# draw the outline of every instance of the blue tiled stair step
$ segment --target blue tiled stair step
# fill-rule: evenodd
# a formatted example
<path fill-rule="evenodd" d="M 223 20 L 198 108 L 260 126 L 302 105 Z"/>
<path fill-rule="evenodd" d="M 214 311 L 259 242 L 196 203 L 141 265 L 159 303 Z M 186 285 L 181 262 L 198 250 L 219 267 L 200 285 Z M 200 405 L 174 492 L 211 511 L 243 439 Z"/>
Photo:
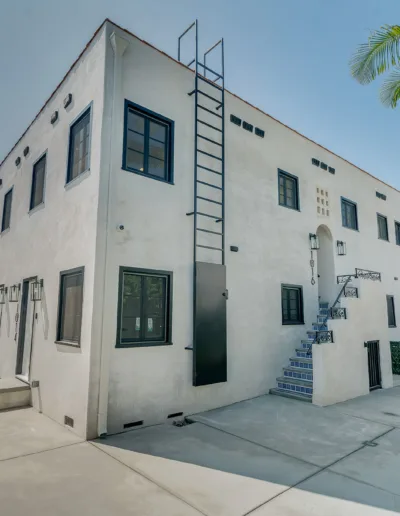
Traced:
<path fill-rule="evenodd" d="M 295 392 L 277 388 L 274 388 L 269 391 L 271 395 L 276 395 L 294 399 L 297 400 L 305 402 L 312 402 L 312 396 L 304 394 L 302 394 L 299 392 Z"/>
<path fill-rule="evenodd" d="M 312 396 L 313 386 L 312 382 L 293 378 L 288 378 L 284 376 L 277 378 L 277 385 L 278 389 L 282 389 L 296 393 L 299 393 Z"/>
<path fill-rule="evenodd" d="M 318 331 L 326 331 L 328 330 L 328 326 L 324 323 L 313 323 L 313 330 Z"/>
<path fill-rule="evenodd" d="M 327 308 L 329 307 L 329 303 L 327 302 L 320 302 L 319 305 L 320 308 Z"/>
<path fill-rule="evenodd" d="M 295 367 L 288 366 L 290 367 L 285 367 L 283 368 L 283 372 L 284 376 L 290 378 L 294 378 L 308 381 L 312 382 L 313 380 L 313 374 L 312 369 L 306 369 Z"/>
<path fill-rule="evenodd" d="M 313 341 L 311 340 L 302 340 L 301 343 L 301 348 L 304 349 L 308 350 L 310 346 L 311 344 L 312 346 Z"/>
<path fill-rule="evenodd" d="M 289 361 L 290 363 L 290 367 L 294 367 L 299 368 L 306 370 L 312 370 L 313 368 L 312 358 L 310 355 L 308 358 L 292 357 L 291 357 Z"/>
<path fill-rule="evenodd" d="M 309 352 L 307 349 L 301 348 L 300 349 L 296 349 L 296 357 L 299 358 L 309 359 L 312 358 L 312 347 Z"/>

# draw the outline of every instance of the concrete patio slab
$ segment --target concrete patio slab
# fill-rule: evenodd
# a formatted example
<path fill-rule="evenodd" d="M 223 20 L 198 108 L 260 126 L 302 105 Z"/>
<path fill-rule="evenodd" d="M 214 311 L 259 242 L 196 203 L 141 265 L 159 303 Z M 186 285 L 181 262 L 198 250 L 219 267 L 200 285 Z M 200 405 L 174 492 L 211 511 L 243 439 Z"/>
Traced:
<path fill-rule="evenodd" d="M 192 416 L 191 419 L 228 432 L 256 443 L 316 465 L 326 466 L 354 451 L 360 447 L 364 441 L 373 439 L 387 431 L 391 427 L 378 423 L 366 421 L 343 414 L 338 411 L 329 411 L 325 409 L 297 401 L 275 396 L 267 395 L 219 409 Z"/>
<path fill-rule="evenodd" d="M 366 447 L 358 452 L 344 459 L 329 469 L 338 473 L 343 474 L 355 479 L 386 490 L 392 493 L 400 496 L 400 430 L 396 429 L 375 441 L 379 445 L 375 447 Z"/>
<path fill-rule="evenodd" d="M 22 409 L 0 412 L 0 460 L 12 458 L 69 445 L 84 441 L 67 429 L 46 417 L 40 414 L 31 408 Z"/>
<path fill-rule="evenodd" d="M 201 516 L 199 512 L 153 483 L 113 459 L 89 443 L 81 443 L 76 445 L 18 458 L 13 460 L 0 462 L 0 492 L 1 514 L 8 516 L 20 516 L 28 514 L 32 516 L 54 515 L 61 516 L 108 516 L 112 515 L 125 516 Z"/>
<path fill-rule="evenodd" d="M 400 387 L 395 387 L 397 388 L 378 390 L 367 395 L 360 397 L 325 408 L 326 412 L 335 411 L 361 418 L 367 420 L 385 424 L 391 426 L 400 427 Z"/>
<path fill-rule="evenodd" d="M 397 516 L 400 511 L 400 497 L 387 492 L 341 476 L 331 472 L 323 471 L 300 485 L 286 492 L 252 513 L 251 516 L 356 516 Z"/>
<path fill-rule="evenodd" d="M 105 440 L 97 440 L 94 444 L 112 456 L 174 493 L 197 509 L 211 515 L 226 516 L 239 516 L 244 514 L 316 472 L 319 468 L 224 433 L 199 423 L 178 428 L 169 424 L 146 428 L 110 437 Z"/>

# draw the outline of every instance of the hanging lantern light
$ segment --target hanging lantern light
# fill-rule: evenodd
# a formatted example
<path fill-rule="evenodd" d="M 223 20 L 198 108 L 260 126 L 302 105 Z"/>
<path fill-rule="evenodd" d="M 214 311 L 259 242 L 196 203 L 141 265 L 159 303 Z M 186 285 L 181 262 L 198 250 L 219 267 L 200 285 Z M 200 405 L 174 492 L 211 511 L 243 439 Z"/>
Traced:
<path fill-rule="evenodd" d="M 313 250 L 318 250 L 320 246 L 319 245 L 319 239 L 317 235 L 315 234 L 310 233 L 309 235 L 310 243 L 310 249 Z"/>
<path fill-rule="evenodd" d="M 18 302 L 20 297 L 21 284 L 14 284 L 9 288 L 9 292 L 8 294 L 9 298 L 9 302 Z"/>
<path fill-rule="evenodd" d="M 342 256 L 346 255 L 346 243 L 338 240 L 337 243 L 337 254 L 340 256 Z"/>
<path fill-rule="evenodd" d="M 0 285 L 0 305 L 3 304 L 5 304 L 7 291 L 7 286 L 6 288 L 3 284 L 1 287 Z"/>
<path fill-rule="evenodd" d="M 41 301 L 42 297 L 43 284 L 43 280 L 37 280 L 32 283 L 31 284 L 31 300 L 34 301 Z"/>

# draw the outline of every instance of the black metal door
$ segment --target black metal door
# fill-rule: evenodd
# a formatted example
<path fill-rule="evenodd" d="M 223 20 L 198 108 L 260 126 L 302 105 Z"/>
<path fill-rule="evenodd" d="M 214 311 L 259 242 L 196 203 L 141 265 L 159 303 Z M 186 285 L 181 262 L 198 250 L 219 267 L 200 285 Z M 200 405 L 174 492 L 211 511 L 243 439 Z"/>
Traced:
<path fill-rule="evenodd" d="M 223 382 L 227 381 L 226 303 L 227 299 L 226 282 L 226 270 L 225 265 L 201 262 L 196 262 L 195 267 L 194 327 L 193 351 L 194 355 L 193 366 L 193 386 L 199 386 Z"/>
<path fill-rule="evenodd" d="M 368 360 L 369 380 L 370 390 L 381 388 L 381 377 L 380 360 L 379 341 L 370 341 L 365 343 L 368 350 Z"/>
<path fill-rule="evenodd" d="M 19 330 L 18 343 L 16 363 L 16 374 L 22 374 L 22 369 L 23 360 L 25 337 L 26 327 L 27 311 L 29 291 L 29 279 L 23 281 L 22 293 L 20 313 Z"/>

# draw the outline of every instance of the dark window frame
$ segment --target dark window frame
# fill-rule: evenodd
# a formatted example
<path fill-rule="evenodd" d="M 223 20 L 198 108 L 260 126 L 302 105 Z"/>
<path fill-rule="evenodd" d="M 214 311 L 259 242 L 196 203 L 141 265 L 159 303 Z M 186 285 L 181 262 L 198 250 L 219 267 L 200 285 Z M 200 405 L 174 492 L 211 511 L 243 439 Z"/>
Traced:
<path fill-rule="evenodd" d="M 281 305 L 282 325 L 304 325 L 304 307 L 303 288 L 301 285 L 281 284 Z M 284 290 L 296 290 L 300 293 L 299 300 L 299 317 L 296 321 L 290 320 L 284 318 Z"/>
<path fill-rule="evenodd" d="M 384 215 L 382 214 L 377 212 L 377 219 L 378 235 L 378 239 L 389 242 L 389 237 L 388 218 Z M 383 238 L 380 233 L 380 227 L 379 220 L 384 220 L 386 229 L 386 234 L 387 238 Z"/>
<path fill-rule="evenodd" d="M 93 112 L 92 108 L 94 104 L 91 102 L 71 123 L 69 127 L 68 146 L 68 151 L 66 181 L 66 186 L 75 181 L 90 170 L 91 162 L 91 150 L 92 130 Z M 73 164 L 73 147 L 72 142 L 73 130 L 75 126 L 85 118 L 89 113 L 89 131 L 88 154 L 88 164 L 86 169 L 78 174 L 76 177 L 71 177 L 72 170 Z"/>
<path fill-rule="evenodd" d="M 32 168 L 31 191 L 29 209 L 30 212 L 40 205 L 44 204 L 45 188 L 46 179 L 47 171 L 47 151 L 45 151 L 34 163 Z M 34 196 L 34 189 L 36 185 L 36 177 L 35 173 L 37 169 L 36 168 L 42 160 L 45 160 L 44 173 L 43 183 L 42 198 L 41 202 L 33 206 Z"/>
<path fill-rule="evenodd" d="M 341 208 L 342 226 L 348 229 L 350 229 L 354 231 L 359 231 L 358 210 L 358 208 L 357 203 L 349 199 L 342 196 L 341 199 Z M 347 213 L 345 217 L 344 214 L 344 207 L 346 206 L 350 206 L 355 209 L 354 210 L 354 217 L 355 227 L 352 227 L 354 226 L 348 224 L 348 222 Z"/>
<path fill-rule="evenodd" d="M 168 184 L 174 185 L 174 137 L 175 125 L 174 121 L 162 115 L 137 104 L 125 99 L 124 110 L 124 127 L 122 163 L 122 169 L 132 173 Z M 165 161 L 166 175 L 164 178 L 149 174 L 145 170 L 141 171 L 127 165 L 127 150 L 128 128 L 128 114 L 130 109 L 136 112 L 145 119 L 145 127 L 148 127 L 148 120 L 152 120 L 168 127 L 167 138 L 164 149 L 167 151 L 167 157 Z M 148 130 L 145 128 L 144 141 L 144 169 L 148 160 L 148 143 L 149 137 Z"/>
<path fill-rule="evenodd" d="M 300 211 L 300 197 L 299 178 L 296 176 L 285 171 L 281 169 L 278 169 L 278 204 L 286 208 L 291 209 L 295 211 Z M 286 180 L 291 180 L 295 186 L 294 193 L 295 205 L 294 207 L 286 204 L 286 183 L 284 183 L 284 202 L 281 202 L 280 187 L 280 178 L 282 177 Z"/>
<path fill-rule="evenodd" d="M 399 245 L 400 247 L 400 222 L 396 221 L 394 221 L 395 227 L 395 233 L 396 245 Z"/>
<path fill-rule="evenodd" d="M 165 346 L 172 345 L 172 321 L 173 299 L 173 273 L 169 271 L 158 270 L 120 266 L 119 269 L 118 294 L 117 328 L 116 337 L 116 348 L 144 347 L 159 346 Z M 121 325 L 122 319 L 123 289 L 124 273 L 129 273 L 146 277 L 146 276 L 165 277 L 167 281 L 165 297 L 165 340 L 132 340 L 129 342 L 121 342 Z"/>
<path fill-rule="evenodd" d="M 3 201 L 2 217 L 1 228 L 1 233 L 3 233 L 10 229 L 11 225 L 12 203 L 13 205 L 13 191 L 14 187 L 12 187 L 4 194 Z M 10 204 L 11 202 L 9 218 L 7 227 L 5 227 L 5 217 L 6 199 L 10 194 L 11 198 Z"/>
<path fill-rule="evenodd" d="M 397 327 L 396 320 L 395 306 L 394 297 L 393 295 L 387 295 L 386 297 L 387 305 L 388 323 L 388 327 L 391 328 L 395 328 Z M 389 308 L 389 302 L 391 305 L 391 311 Z"/>
<path fill-rule="evenodd" d="M 83 317 L 84 297 L 84 292 L 85 266 L 75 268 L 66 270 L 60 272 L 59 283 L 59 290 L 57 316 L 57 326 L 56 343 L 59 344 L 67 345 L 79 348 L 81 347 L 81 334 Z M 64 278 L 70 276 L 80 274 L 82 275 L 82 286 L 81 309 L 81 324 L 79 330 L 79 336 L 77 341 L 67 340 L 63 340 L 61 337 L 61 332 L 64 303 L 63 295 L 64 289 Z"/>

